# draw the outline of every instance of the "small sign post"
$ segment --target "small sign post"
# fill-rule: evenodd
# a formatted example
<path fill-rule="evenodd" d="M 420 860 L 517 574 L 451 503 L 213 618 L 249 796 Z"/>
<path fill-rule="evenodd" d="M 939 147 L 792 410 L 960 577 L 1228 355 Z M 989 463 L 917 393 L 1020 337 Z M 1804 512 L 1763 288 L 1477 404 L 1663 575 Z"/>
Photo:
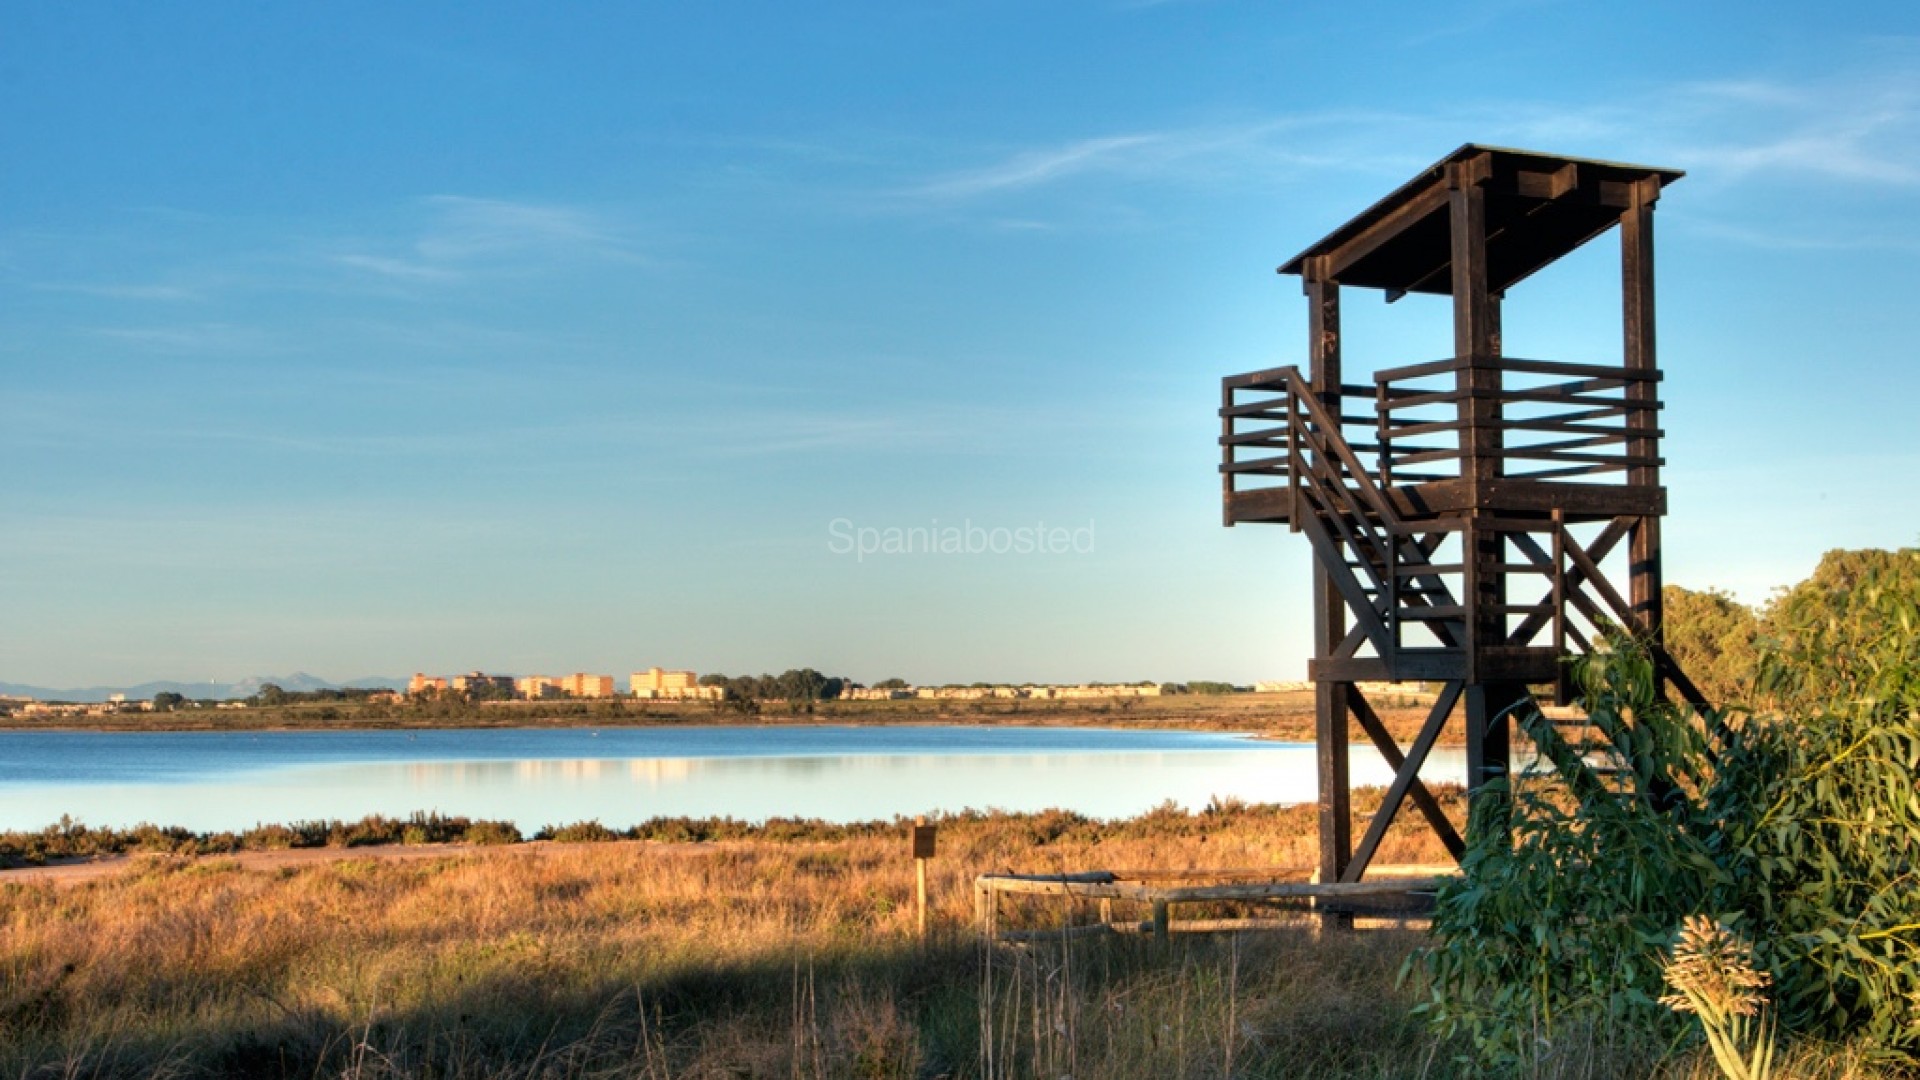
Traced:
<path fill-rule="evenodd" d="M 928 933 L 927 892 L 927 863 L 935 855 L 936 837 L 936 826 L 927 824 L 924 816 L 917 816 L 911 829 L 912 851 L 916 868 L 917 925 L 920 938 L 924 940 Z"/>

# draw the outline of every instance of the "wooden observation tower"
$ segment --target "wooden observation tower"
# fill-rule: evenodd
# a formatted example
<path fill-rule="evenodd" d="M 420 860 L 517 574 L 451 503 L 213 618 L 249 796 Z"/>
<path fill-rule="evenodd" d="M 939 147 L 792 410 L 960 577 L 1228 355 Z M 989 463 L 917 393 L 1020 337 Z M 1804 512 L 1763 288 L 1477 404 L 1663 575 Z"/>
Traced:
<path fill-rule="evenodd" d="M 1321 881 L 1359 882 L 1397 810 L 1410 797 L 1457 859 L 1463 841 L 1416 774 L 1456 711 L 1463 719 L 1470 793 L 1508 768 L 1510 708 L 1547 683 L 1567 702 L 1564 655 L 1589 651 L 1602 625 L 1625 627 L 1652 643 L 1664 684 L 1695 705 L 1704 702 L 1661 647 L 1661 432 L 1654 326 L 1653 209 L 1664 186 L 1683 176 L 1679 171 L 1465 145 L 1279 268 L 1302 279 L 1310 308 L 1307 369 L 1277 368 L 1224 378 L 1221 404 L 1225 524 L 1277 523 L 1305 535 L 1314 552 L 1314 681 L 1320 793 Z M 1502 299 L 1515 284 L 1618 226 L 1624 324 L 1619 363 L 1576 363 L 1505 355 L 1501 331 Z M 1453 348 L 1444 358 L 1374 370 L 1369 382 L 1348 382 L 1340 328 L 1342 286 L 1384 290 L 1388 303 L 1414 292 L 1452 297 Z M 1354 720 L 1396 772 L 1384 803 L 1356 847 L 1352 835 L 1348 751 Z M 1416 739 L 1403 749 L 1390 736 L 1360 684 L 1406 681 L 1436 682 L 1442 687 Z"/>

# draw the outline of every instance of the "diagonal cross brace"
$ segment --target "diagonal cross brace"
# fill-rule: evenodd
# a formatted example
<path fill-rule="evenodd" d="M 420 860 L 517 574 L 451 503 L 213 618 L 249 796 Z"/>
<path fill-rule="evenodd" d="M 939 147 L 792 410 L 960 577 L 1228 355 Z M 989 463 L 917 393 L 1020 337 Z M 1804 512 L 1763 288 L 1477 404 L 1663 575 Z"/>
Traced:
<path fill-rule="evenodd" d="M 1633 518 L 1622 517 L 1612 520 L 1588 548 L 1580 551 L 1589 566 L 1596 568 L 1629 533 Z M 1551 612 L 1537 612 L 1526 616 L 1507 639 L 1509 645 L 1526 646 L 1553 618 Z M 1565 573 L 1564 580 L 1567 599 L 1572 600 L 1591 620 L 1598 609 L 1589 599 L 1584 605 L 1580 602 L 1586 599 L 1581 590 L 1587 572 L 1577 564 Z M 1524 532 L 1508 533 L 1508 537 L 1536 566 L 1551 567 L 1553 560 L 1532 536 Z M 1563 537 L 1569 555 L 1580 546 L 1563 529 Z M 1554 598 L 1550 589 L 1539 603 L 1550 608 Z"/>
<path fill-rule="evenodd" d="M 1415 740 L 1404 755 L 1359 689 L 1353 686 L 1348 696 L 1351 711 L 1395 773 L 1393 781 L 1342 875 L 1342 882 L 1358 882 L 1365 872 L 1404 800 L 1410 796 L 1456 861 L 1464 855 L 1464 844 L 1460 835 L 1418 775 L 1465 686 L 1456 680 L 1445 683 Z"/>

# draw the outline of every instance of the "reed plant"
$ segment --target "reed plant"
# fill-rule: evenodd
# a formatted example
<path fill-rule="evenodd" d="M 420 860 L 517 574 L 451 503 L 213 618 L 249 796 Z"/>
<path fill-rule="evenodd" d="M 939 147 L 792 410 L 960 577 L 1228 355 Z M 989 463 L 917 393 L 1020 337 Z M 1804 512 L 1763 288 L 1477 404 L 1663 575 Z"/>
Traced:
<path fill-rule="evenodd" d="M 1766 993 L 1771 975 L 1755 967 L 1752 946 L 1717 921 L 1704 916 L 1693 916 L 1684 921 L 1678 940 L 1663 966 L 1664 979 L 1673 992 L 1659 1000 L 1675 1012 L 1693 1014 L 1698 1020 L 1712 1056 L 1727 1080 L 1769 1080 L 1775 1051 L 1775 1031 Z"/>

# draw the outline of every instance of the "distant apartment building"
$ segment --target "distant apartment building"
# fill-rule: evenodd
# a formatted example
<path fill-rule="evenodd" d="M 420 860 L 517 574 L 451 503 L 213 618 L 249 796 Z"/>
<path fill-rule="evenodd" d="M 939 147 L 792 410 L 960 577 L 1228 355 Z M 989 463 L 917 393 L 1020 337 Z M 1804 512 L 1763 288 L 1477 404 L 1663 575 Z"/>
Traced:
<path fill-rule="evenodd" d="M 614 678 L 609 675 L 598 675 L 583 673 L 575 673 L 560 678 L 559 685 L 562 693 L 573 697 L 590 698 L 605 698 L 614 696 Z"/>
<path fill-rule="evenodd" d="M 1162 694 L 1161 685 L 1156 683 L 1140 683 L 1142 684 L 1047 686 L 1025 688 L 1029 697 L 1047 699 L 1083 699 L 1156 697 Z"/>
<path fill-rule="evenodd" d="M 96 703 L 50 703 L 30 700 L 18 706 L 20 714 L 26 716 L 101 716 L 115 713 L 149 711 L 153 709 L 153 701 L 112 701 Z"/>
<path fill-rule="evenodd" d="M 916 696 L 922 699 L 949 700 L 1021 699 L 1060 700 L 1065 699 L 1131 698 L 1161 696 L 1162 690 L 1158 683 L 1113 685 L 971 686 L 922 687 L 906 692 L 901 696 Z"/>
<path fill-rule="evenodd" d="M 515 680 L 511 676 L 501 675 L 489 675 L 477 670 L 463 675 L 453 677 L 450 681 L 450 688 L 454 691 L 463 693 L 483 688 L 492 688 L 510 692 L 514 689 Z"/>
<path fill-rule="evenodd" d="M 637 696 L 657 696 L 665 691 L 691 689 L 699 684 L 694 671 L 669 670 L 653 667 L 644 672 L 634 672 L 630 679 L 630 689 Z"/>
<path fill-rule="evenodd" d="M 530 700 L 537 700 L 548 697 L 559 696 L 562 692 L 560 678 L 538 675 L 531 675 L 514 680 L 514 689 L 517 696 Z"/>
<path fill-rule="evenodd" d="M 723 687 L 699 685 L 697 674 L 689 670 L 665 670 L 655 667 L 643 672 L 633 672 L 630 678 L 630 691 L 635 698 L 650 700 L 721 700 L 725 692 Z"/>
<path fill-rule="evenodd" d="M 410 695 L 417 695 L 430 691 L 446 691 L 449 687 L 449 681 L 445 677 L 429 676 L 416 672 L 410 680 L 407 692 Z"/>
<path fill-rule="evenodd" d="M 916 697 L 916 691 L 912 688 L 883 688 L 853 687 L 842 690 L 841 698 L 848 700 L 893 700 L 910 699 Z"/>

